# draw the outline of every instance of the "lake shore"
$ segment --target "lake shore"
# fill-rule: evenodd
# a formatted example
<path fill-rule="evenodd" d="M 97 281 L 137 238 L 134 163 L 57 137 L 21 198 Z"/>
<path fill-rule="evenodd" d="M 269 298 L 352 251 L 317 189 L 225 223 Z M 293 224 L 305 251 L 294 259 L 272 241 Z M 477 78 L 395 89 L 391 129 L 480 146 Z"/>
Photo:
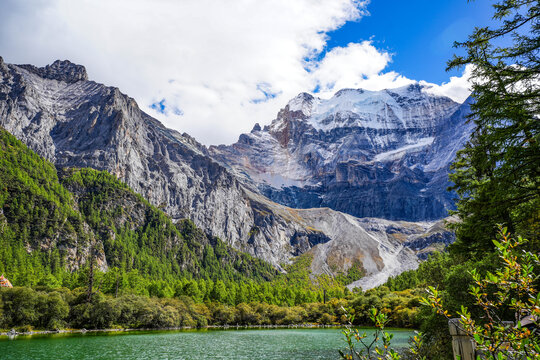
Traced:
<path fill-rule="evenodd" d="M 275 329 L 316 328 L 342 328 L 346 325 L 334 325 L 312 324 L 306 324 L 284 325 L 211 325 L 203 327 L 180 327 L 158 328 L 145 328 L 95 329 L 75 329 L 53 330 L 40 330 L 24 332 L 19 332 L 13 329 L 9 331 L 0 332 L 0 337 L 8 337 L 21 335 L 24 336 L 38 335 L 57 334 L 77 334 L 94 333 L 117 332 L 157 331 L 193 330 L 207 330 L 248 329 Z"/>

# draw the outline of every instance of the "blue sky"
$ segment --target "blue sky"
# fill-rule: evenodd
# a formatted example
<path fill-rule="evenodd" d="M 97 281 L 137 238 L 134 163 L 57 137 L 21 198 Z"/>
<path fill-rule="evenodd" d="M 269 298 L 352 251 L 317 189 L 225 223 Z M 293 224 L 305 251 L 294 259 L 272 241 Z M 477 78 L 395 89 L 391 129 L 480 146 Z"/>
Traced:
<path fill-rule="evenodd" d="M 492 11 L 492 1 L 484 0 L 469 1 L 461 0 L 372 0 L 367 7 L 370 16 L 363 17 L 358 21 L 350 21 L 338 29 L 329 33 L 328 50 L 338 46 L 345 46 L 349 43 L 372 39 L 375 46 L 379 49 L 384 49 L 393 54 L 392 61 L 385 70 L 395 71 L 411 79 L 419 79 L 435 83 L 447 82 L 450 76 L 460 74 L 456 71 L 445 72 L 446 63 L 457 50 L 452 47 L 454 41 L 464 41 L 473 30 L 475 26 L 485 26 L 491 23 Z"/>
<path fill-rule="evenodd" d="M 360 88 L 375 90 L 404 86 L 416 81 L 424 82 L 436 93 L 462 102 L 469 94 L 466 72 L 445 73 L 446 63 L 455 51 L 452 47 L 453 40 L 464 40 L 474 27 L 489 23 L 493 11 L 488 0 L 373 0 L 288 0 L 92 0 L 84 1 L 62 0 L 1 0 L 0 5 L 0 55 L 9 63 L 44 66 L 58 59 L 66 59 L 85 66 L 91 80 L 117 87 L 136 100 L 141 108 L 169 127 L 188 133 L 204 144 L 233 143 L 241 133 L 250 131 L 255 123 L 269 124 L 288 101 L 301 92 L 315 92 L 322 98 L 328 98 L 342 88 Z"/>

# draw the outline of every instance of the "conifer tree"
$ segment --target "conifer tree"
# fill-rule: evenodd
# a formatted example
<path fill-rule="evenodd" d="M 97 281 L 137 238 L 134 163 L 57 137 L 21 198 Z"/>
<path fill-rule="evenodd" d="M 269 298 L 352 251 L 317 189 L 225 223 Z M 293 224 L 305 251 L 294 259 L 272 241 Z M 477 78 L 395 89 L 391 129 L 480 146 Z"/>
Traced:
<path fill-rule="evenodd" d="M 493 18 L 500 25 L 496 28 L 484 27 L 475 29 L 466 42 L 454 44 L 466 51 L 466 55 L 454 57 L 449 63 L 449 70 L 472 64 L 472 97 L 470 121 L 474 121 L 475 127 L 470 140 L 458 154 L 452 166 L 453 172 L 450 177 L 459 196 L 456 212 L 463 222 L 456 224 L 457 241 L 454 247 L 455 250 L 481 255 L 483 250 L 493 250 L 491 240 L 496 232 L 495 224 L 504 224 L 512 232 L 517 232 L 529 238 L 532 246 L 538 246 L 540 215 L 540 150 L 539 146 L 540 118 L 540 9 L 538 0 L 500 0 L 493 5 L 495 12 Z"/>

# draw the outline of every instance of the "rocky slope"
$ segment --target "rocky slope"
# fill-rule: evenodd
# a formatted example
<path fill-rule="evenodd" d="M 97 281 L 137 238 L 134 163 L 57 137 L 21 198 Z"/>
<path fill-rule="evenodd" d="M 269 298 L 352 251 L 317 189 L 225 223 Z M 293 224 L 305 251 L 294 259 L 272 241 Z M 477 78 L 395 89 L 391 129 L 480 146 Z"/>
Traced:
<path fill-rule="evenodd" d="M 419 262 L 435 246 L 444 247 L 454 241 L 454 234 L 446 229 L 446 223 L 456 221 L 452 218 L 429 222 L 415 222 L 395 221 L 372 218 L 359 218 L 327 208 L 297 209 L 289 208 L 271 201 L 261 195 L 253 194 L 257 225 L 252 228 L 248 244 L 255 244 L 263 239 L 269 239 L 283 243 L 283 249 L 295 256 L 306 254 L 312 257 L 310 269 L 313 275 L 326 274 L 332 276 L 342 273 L 346 274 L 354 268 L 363 277 L 350 286 L 368 289 L 384 283 L 389 277 L 417 267 Z M 272 254 L 257 253 L 264 258 Z"/>
<path fill-rule="evenodd" d="M 293 257 L 319 247 L 313 269 L 314 273 L 347 271 L 350 263 L 360 263 L 365 275 L 390 274 L 396 269 L 407 269 L 416 264 L 416 253 L 390 235 L 394 228 L 406 233 L 411 226 L 396 222 L 390 227 L 373 231 L 366 229 L 366 222 L 328 209 L 295 210 L 270 201 L 259 192 L 258 186 L 265 182 L 252 182 L 249 178 L 265 179 L 265 171 L 253 160 L 255 170 L 225 161 L 226 149 L 210 151 L 223 163 L 215 161 L 207 149 L 188 136 L 167 128 L 139 109 L 135 101 L 115 88 L 89 81 L 84 67 L 65 61 L 58 61 L 44 68 L 37 68 L 31 65 L 6 65 L 0 57 L 0 124 L 39 154 L 60 167 L 89 167 L 110 172 L 175 220 L 188 218 L 208 233 L 219 237 L 234 247 L 266 260 L 279 268 Z M 321 135 L 314 126 L 327 127 L 325 117 L 318 126 L 306 122 L 309 102 L 313 109 L 313 98 L 303 95 L 287 106 L 269 129 L 255 130 L 253 134 L 243 136 L 246 146 L 252 139 L 265 138 L 280 145 L 260 147 L 264 151 L 276 151 L 276 156 L 270 159 L 273 165 L 277 158 L 290 172 L 283 171 L 283 180 L 296 185 L 315 187 L 313 194 L 300 187 L 297 198 L 320 198 L 318 180 L 310 175 L 320 166 L 321 179 L 325 180 L 333 166 L 344 171 L 332 177 L 339 193 L 341 184 L 348 183 L 353 190 L 362 176 L 375 183 L 392 169 L 384 169 L 362 175 L 362 167 L 355 165 L 363 150 L 352 147 L 340 147 L 339 156 L 327 163 L 318 157 L 323 152 L 319 148 L 306 152 L 311 138 L 299 136 L 298 126 Z M 289 145 L 304 151 L 303 162 L 280 159 Z M 459 105 L 440 99 L 441 117 L 450 116 Z M 386 139 L 395 146 L 412 135 L 401 134 L 399 139 L 389 134 Z M 426 230 L 423 225 L 408 235 L 422 237 Z M 400 172 L 406 183 L 414 183 L 415 176 Z M 310 201 L 292 204 L 323 206 L 323 202 Z M 379 154 L 391 152 L 389 145 L 381 144 Z M 351 256 L 342 244 L 349 244 L 356 249 Z M 341 136 L 343 128 L 336 127 L 334 136 L 349 139 Z M 412 202 L 399 204 L 408 209 L 418 204 Z M 419 129 L 417 138 L 424 139 L 426 135 Z M 341 261 L 330 261 L 329 256 L 340 257 Z M 411 114 L 412 124 L 421 121 Z M 436 138 L 430 148 L 435 152 Z M 350 170 L 342 164 L 353 164 Z M 277 187 L 278 193 L 285 194 L 284 190 Z M 264 156 L 258 155 L 259 160 L 264 161 Z M 350 139 L 363 139 L 360 135 Z M 321 137 L 318 144 L 326 142 Z M 360 198 L 366 195 L 360 191 Z M 332 249 L 322 248 L 324 244 Z"/>
<path fill-rule="evenodd" d="M 59 169 L 33 152 L 0 126 L 0 236 L 0 272 L 4 271 L 16 276 L 15 280 L 33 284 L 45 274 L 54 274 L 61 280 L 63 271 L 75 272 L 88 265 L 89 259 L 93 256 L 99 269 L 105 271 L 112 266 L 127 272 L 134 269 L 142 276 L 155 279 L 176 279 L 187 274 L 198 277 L 244 280 L 249 279 L 270 280 L 278 274 L 270 264 L 233 249 L 215 238 L 209 237 L 187 219 L 175 224 L 164 214 L 107 172 L 91 169 L 65 168 Z"/>
<path fill-rule="evenodd" d="M 419 221 L 439 219 L 447 216 L 447 211 L 453 207 L 453 195 L 446 191 L 448 184 L 448 166 L 473 129 L 465 121 L 469 110 L 468 103 L 460 105 L 448 98 L 432 95 L 423 86 L 416 84 L 396 89 L 376 91 L 346 89 L 338 92 L 328 101 L 303 93 L 290 101 L 271 124 L 262 129 L 257 124 L 251 133 L 241 135 L 238 142 L 230 146 L 210 147 L 213 156 L 247 182 L 253 184 L 272 200 L 296 208 L 327 207 L 359 217 L 378 217 L 388 219 Z"/>
<path fill-rule="evenodd" d="M 39 69 L 29 65 L 8 65 L 0 61 L 0 124 L 35 151 L 58 166 L 90 167 L 107 171 L 116 176 L 155 205 L 160 207 L 174 219 L 189 218 L 206 230 L 234 244 L 247 236 L 253 221 L 248 201 L 240 183 L 221 166 L 205 155 L 206 149 L 188 136 L 166 128 L 156 120 L 141 111 L 133 99 L 123 94 L 116 88 L 109 87 L 87 80 L 85 67 L 66 62 L 58 61 L 48 67 Z"/>

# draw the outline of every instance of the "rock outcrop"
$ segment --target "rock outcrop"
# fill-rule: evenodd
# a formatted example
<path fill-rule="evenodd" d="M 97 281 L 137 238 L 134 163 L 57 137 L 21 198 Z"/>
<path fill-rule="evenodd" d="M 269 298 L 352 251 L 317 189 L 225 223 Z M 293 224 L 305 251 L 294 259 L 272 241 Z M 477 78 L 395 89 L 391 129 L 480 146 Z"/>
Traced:
<path fill-rule="evenodd" d="M 53 64 L 40 68 L 30 65 L 19 65 L 19 67 L 23 68 L 30 72 L 32 72 L 42 78 L 60 81 L 68 83 L 74 83 L 80 81 L 84 81 L 88 80 L 88 76 L 85 67 L 81 65 L 74 64 L 66 60 L 63 61 L 57 60 Z"/>

